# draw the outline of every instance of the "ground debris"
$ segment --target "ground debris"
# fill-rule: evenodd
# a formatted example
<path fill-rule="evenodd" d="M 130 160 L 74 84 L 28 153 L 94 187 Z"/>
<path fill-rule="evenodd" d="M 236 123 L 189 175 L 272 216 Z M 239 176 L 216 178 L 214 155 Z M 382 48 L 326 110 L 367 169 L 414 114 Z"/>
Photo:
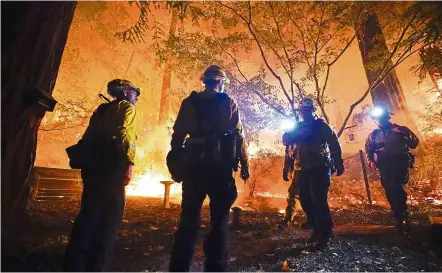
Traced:
<path fill-rule="evenodd" d="M 417 243 L 410 243 L 409 239 L 392 227 L 394 223 L 388 208 L 370 205 L 348 205 L 332 210 L 335 227 L 335 236 L 331 241 L 327 250 L 315 251 L 306 248 L 306 242 L 309 232 L 292 227 L 281 231 L 275 228 L 282 218 L 273 207 L 241 211 L 241 227 L 230 233 L 229 250 L 230 271 L 282 271 L 286 261 L 286 271 L 442 271 L 441 259 L 422 250 L 422 246 L 428 233 L 428 212 L 435 216 L 442 216 L 442 207 L 431 205 L 423 208 L 411 207 L 414 231 L 409 235 Z M 146 198 L 131 198 L 127 199 L 127 208 L 121 230 L 118 235 L 112 260 L 109 266 L 109 271 L 167 271 L 170 251 L 173 243 L 173 234 L 176 229 L 180 213 L 179 207 L 175 206 L 168 210 L 162 209 L 162 199 Z M 2 249 L 2 271 L 60 271 L 61 260 L 72 225 L 71 220 L 75 218 L 80 205 L 79 201 L 60 201 L 32 204 L 31 230 L 17 242 L 24 249 L 22 254 L 8 254 Z M 204 258 L 202 244 L 209 228 L 202 228 L 199 234 L 192 271 L 203 271 Z M 203 226 L 210 227 L 209 209 L 205 206 L 202 210 L 201 222 Z M 295 227 L 305 221 L 305 216 L 301 213 L 297 213 Z"/>

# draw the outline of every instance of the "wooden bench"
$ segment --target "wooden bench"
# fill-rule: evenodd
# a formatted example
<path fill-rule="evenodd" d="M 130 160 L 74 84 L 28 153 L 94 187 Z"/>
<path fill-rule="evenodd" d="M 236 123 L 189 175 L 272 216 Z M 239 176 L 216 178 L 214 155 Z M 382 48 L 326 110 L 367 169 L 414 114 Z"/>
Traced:
<path fill-rule="evenodd" d="M 45 201 L 65 199 L 71 199 L 80 196 L 82 191 L 82 183 L 80 170 L 64 169 L 41 167 L 36 167 L 33 168 L 31 175 L 31 200 L 41 201 Z"/>

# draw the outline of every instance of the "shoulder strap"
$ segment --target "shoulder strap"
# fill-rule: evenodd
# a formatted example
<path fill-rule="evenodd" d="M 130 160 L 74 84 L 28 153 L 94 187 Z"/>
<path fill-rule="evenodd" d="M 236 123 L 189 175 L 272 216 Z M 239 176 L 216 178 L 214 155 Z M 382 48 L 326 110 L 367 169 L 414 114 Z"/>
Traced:
<path fill-rule="evenodd" d="M 94 111 L 93 115 L 97 121 L 98 131 L 102 133 L 104 121 L 104 115 L 106 111 L 112 104 L 116 103 L 116 100 L 113 101 L 106 103 L 104 103 L 98 106 L 96 110 Z"/>

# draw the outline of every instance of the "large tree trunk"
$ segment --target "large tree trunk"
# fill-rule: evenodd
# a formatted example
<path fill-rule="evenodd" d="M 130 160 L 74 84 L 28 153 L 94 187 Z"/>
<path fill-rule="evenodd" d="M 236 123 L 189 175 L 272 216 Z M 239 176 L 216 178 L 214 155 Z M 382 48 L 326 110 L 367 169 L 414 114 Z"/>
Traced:
<path fill-rule="evenodd" d="M 28 178 L 34 163 L 36 150 L 37 132 L 44 114 L 40 106 L 28 98 L 37 94 L 39 89 L 51 94 L 54 87 L 63 51 L 67 40 L 68 32 L 76 6 L 76 2 L 38 2 L 31 1 L 27 2 L 1 2 L 2 26 L 2 59 L 1 108 L 2 117 L 1 136 L 2 149 L 1 153 L 2 165 L 1 199 L 2 209 L 2 239 L 11 239 L 19 227 L 23 227 L 23 220 L 26 212 L 29 190 L 29 183 Z"/>
<path fill-rule="evenodd" d="M 161 168 L 165 167 L 165 160 L 166 156 L 165 154 L 167 147 L 168 143 L 167 124 L 170 113 L 170 92 L 172 76 L 172 60 L 168 59 L 165 63 L 163 74 L 162 88 L 161 90 L 160 105 L 158 121 L 157 132 L 156 139 L 157 137 L 157 142 L 155 153 L 155 164 Z M 172 9 L 171 24 L 170 22 L 169 36 L 175 35 L 179 16 L 178 13 L 178 9 Z"/>
<path fill-rule="evenodd" d="M 416 125 L 408 110 L 404 93 L 398 78 L 394 70 L 392 70 L 386 78 L 375 89 L 371 91 L 372 100 L 374 105 L 383 105 L 387 107 L 395 114 L 394 120 L 407 125 L 412 130 L 419 135 Z M 381 72 L 382 68 L 373 68 L 372 61 L 370 54 L 376 49 L 388 51 L 388 48 L 376 14 L 372 14 L 367 17 L 367 19 L 357 33 L 358 42 L 367 78 L 370 85 L 375 81 L 377 77 Z"/>

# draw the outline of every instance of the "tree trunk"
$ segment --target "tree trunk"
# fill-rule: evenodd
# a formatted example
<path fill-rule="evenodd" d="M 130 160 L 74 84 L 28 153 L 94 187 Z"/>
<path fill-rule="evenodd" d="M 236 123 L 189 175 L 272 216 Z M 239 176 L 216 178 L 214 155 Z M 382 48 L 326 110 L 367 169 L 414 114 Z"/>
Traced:
<path fill-rule="evenodd" d="M 394 118 L 405 124 L 419 136 L 420 136 L 415 123 L 408 110 L 404 93 L 394 69 L 392 70 L 380 84 L 375 89 L 371 91 L 372 100 L 374 105 L 382 105 L 386 107 L 395 114 Z M 373 61 L 369 55 L 376 49 L 374 48 L 388 51 L 388 48 L 376 14 L 370 14 L 367 18 L 363 25 L 357 33 L 358 42 L 367 78 L 369 84 L 371 86 L 383 69 L 370 67 Z"/>
<path fill-rule="evenodd" d="M 163 74 L 162 89 L 161 90 L 160 105 L 157 132 L 156 139 L 157 137 L 157 143 L 155 153 L 155 163 L 162 168 L 164 166 L 165 168 L 165 160 L 166 156 L 165 154 L 168 143 L 165 142 L 169 139 L 167 133 L 167 123 L 170 113 L 170 93 L 172 74 L 172 60 L 167 59 L 165 63 Z M 173 9 L 172 14 L 169 32 L 169 36 L 175 35 L 178 21 L 179 18 L 178 9 Z"/>
<path fill-rule="evenodd" d="M 419 54 L 422 62 L 427 66 L 427 70 L 434 85 L 437 90 L 441 93 L 442 91 L 442 52 L 440 48 L 435 45 L 429 45 L 420 50 Z"/>
<path fill-rule="evenodd" d="M 76 2 L 30 2 L 2 2 L 2 75 L 1 110 L 2 116 L 1 137 L 2 149 L 1 155 L 2 161 L 2 183 L 1 187 L 2 205 L 2 239 L 12 239 L 18 227 L 23 227 L 23 217 L 27 215 L 26 211 L 29 192 L 29 176 L 35 160 L 37 132 L 45 112 L 35 101 L 28 99 L 39 93 L 38 88 L 50 95 L 54 87 L 63 51 L 67 40 L 68 32 L 76 6 Z"/>

